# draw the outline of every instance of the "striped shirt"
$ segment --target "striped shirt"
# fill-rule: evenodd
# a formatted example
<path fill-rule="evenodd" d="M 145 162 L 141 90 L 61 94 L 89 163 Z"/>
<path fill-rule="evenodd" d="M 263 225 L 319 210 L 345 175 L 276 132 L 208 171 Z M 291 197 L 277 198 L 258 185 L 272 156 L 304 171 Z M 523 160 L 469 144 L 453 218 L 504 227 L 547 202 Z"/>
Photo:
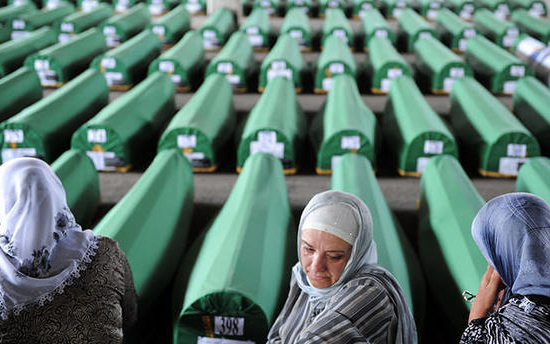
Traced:
<path fill-rule="evenodd" d="M 309 299 L 309 295 L 302 291 L 293 278 L 289 294 L 283 309 L 276 320 L 268 335 L 268 344 L 282 343 L 296 344 L 335 343 L 343 344 L 350 343 L 394 343 L 396 338 L 398 319 L 391 297 L 383 284 L 379 281 L 376 273 L 366 273 L 360 270 L 357 276 L 342 286 L 338 292 L 328 300 L 324 306 L 316 307 Z"/>

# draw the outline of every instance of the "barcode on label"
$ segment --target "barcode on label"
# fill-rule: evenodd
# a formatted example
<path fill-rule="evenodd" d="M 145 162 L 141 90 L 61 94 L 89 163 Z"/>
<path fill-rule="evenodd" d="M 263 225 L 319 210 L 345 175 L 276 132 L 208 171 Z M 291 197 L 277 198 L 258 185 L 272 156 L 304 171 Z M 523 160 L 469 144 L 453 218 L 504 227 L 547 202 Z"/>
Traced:
<path fill-rule="evenodd" d="M 341 148 L 344 149 L 354 149 L 358 150 L 360 147 L 360 137 L 358 136 L 343 136 L 341 139 Z"/>
<path fill-rule="evenodd" d="M 427 154 L 441 154 L 443 151 L 443 147 L 444 145 L 442 141 L 429 140 L 425 140 L 424 143 L 424 153 Z"/>
<path fill-rule="evenodd" d="M 507 147 L 507 156 L 512 157 L 526 157 L 527 153 L 527 146 L 524 144 L 508 144 Z"/>
<path fill-rule="evenodd" d="M 196 147 L 197 140 L 196 135 L 178 135 L 177 138 L 177 144 L 179 148 L 192 148 Z"/>
<path fill-rule="evenodd" d="M 228 74 L 233 72 L 233 67 L 232 63 L 226 62 L 221 62 L 223 63 L 218 63 L 217 67 L 217 71 L 220 73 Z"/>
<path fill-rule="evenodd" d="M 24 140 L 24 134 L 23 130 L 17 129 L 7 129 L 5 130 L 4 131 L 4 142 L 15 143 L 22 143 Z"/>
<path fill-rule="evenodd" d="M 244 333 L 244 326 L 245 322 L 243 317 L 229 317 L 215 316 L 214 319 L 215 326 L 214 329 L 214 334 L 219 335 L 223 335 L 242 336 Z"/>
<path fill-rule="evenodd" d="M 104 143 L 107 141 L 107 137 L 106 130 L 104 129 L 88 129 L 87 134 L 87 136 L 88 142 L 93 143 Z"/>
<path fill-rule="evenodd" d="M 343 64 L 341 63 L 331 63 L 329 66 L 329 70 L 331 74 L 343 74 L 345 69 Z"/>

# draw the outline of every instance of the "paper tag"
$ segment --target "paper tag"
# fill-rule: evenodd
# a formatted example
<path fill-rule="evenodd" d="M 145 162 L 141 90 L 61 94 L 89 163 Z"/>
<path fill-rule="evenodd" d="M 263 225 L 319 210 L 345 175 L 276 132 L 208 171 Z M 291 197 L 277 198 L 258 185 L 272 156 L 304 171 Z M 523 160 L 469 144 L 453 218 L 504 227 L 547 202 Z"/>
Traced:
<path fill-rule="evenodd" d="M 444 143 L 441 141 L 429 140 L 425 140 L 424 143 L 424 153 L 427 154 L 442 154 L 443 150 Z"/>
<path fill-rule="evenodd" d="M 246 28 L 246 33 L 249 35 L 258 35 L 259 33 L 259 28 L 256 26 L 250 26 Z"/>
<path fill-rule="evenodd" d="M 431 33 L 426 31 L 422 31 L 424 32 L 420 32 L 418 36 L 418 40 L 419 39 L 430 37 L 433 37 Z"/>
<path fill-rule="evenodd" d="M 49 61 L 47 60 L 42 60 L 38 59 L 34 61 L 34 69 L 38 71 L 43 70 L 49 70 L 50 66 L 49 65 Z"/>
<path fill-rule="evenodd" d="M 122 82 L 124 81 L 123 74 L 118 72 L 105 72 L 104 75 L 109 86 L 118 85 Z"/>
<path fill-rule="evenodd" d="M 177 138 L 177 146 L 180 148 L 195 148 L 196 146 L 197 140 L 196 135 L 178 135 Z"/>
<path fill-rule="evenodd" d="M 193 152 L 191 153 L 184 153 L 184 154 L 189 161 L 192 162 L 194 161 L 192 160 L 202 160 L 205 158 L 205 154 L 202 152 Z"/>
<path fill-rule="evenodd" d="M 338 8 L 340 6 L 339 1 L 333 0 L 332 0 L 328 2 L 327 7 L 332 8 Z"/>
<path fill-rule="evenodd" d="M 333 170 L 334 172 L 337 163 L 340 161 L 341 157 L 342 156 L 337 156 L 335 155 L 331 157 L 331 170 Z"/>
<path fill-rule="evenodd" d="M 401 69 L 399 68 L 389 68 L 387 72 L 387 77 L 390 79 L 394 79 L 401 76 L 403 73 Z"/>
<path fill-rule="evenodd" d="M 427 163 L 429 162 L 430 158 L 428 157 L 419 157 L 417 160 L 416 172 L 419 173 L 423 173 L 423 171 Z"/>
<path fill-rule="evenodd" d="M 19 129 L 5 129 L 3 133 L 4 133 L 4 142 L 11 143 L 23 143 L 24 141 L 24 134 L 23 130 Z"/>
<path fill-rule="evenodd" d="M 267 72 L 267 78 L 268 82 L 272 80 L 274 78 L 278 76 L 282 76 L 288 79 L 292 80 L 293 78 L 293 74 L 292 70 L 288 69 L 280 70 L 269 69 Z"/>
<path fill-rule="evenodd" d="M 187 3 L 186 5 L 185 3 L 185 8 L 191 13 L 195 13 L 201 11 L 202 8 L 201 8 L 200 4 L 196 3 Z"/>
<path fill-rule="evenodd" d="M 106 130 L 104 129 L 88 129 L 87 132 L 87 138 L 88 142 L 93 143 L 103 143 L 107 142 L 107 137 Z"/>
<path fill-rule="evenodd" d="M 12 28 L 15 30 L 20 30 L 25 29 L 25 22 L 24 20 L 16 19 L 12 21 Z"/>
<path fill-rule="evenodd" d="M 12 159 L 23 157 L 33 157 L 37 156 L 36 149 L 34 148 L 6 148 L 2 149 L 2 162 L 6 162 Z"/>
<path fill-rule="evenodd" d="M 438 10 L 432 9 L 431 9 L 427 11 L 426 17 L 431 20 L 435 20 L 436 19 L 438 14 Z M 434 4 L 433 2 L 432 4 Z"/>
<path fill-rule="evenodd" d="M 13 31 L 11 34 L 11 39 L 14 40 L 15 40 L 29 36 L 32 33 L 28 31 Z"/>
<path fill-rule="evenodd" d="M 204 30 L 203 33 L 203 38 L 206 39 L 213 39 L 217 37 L 216 34 L 216 32 L 212 30 Z"/>
<path fill-rule="evenodd" d="M 402 9 L 400 8 L 394 8 L 392 12 L 392 16 L 396 18 L 398 18 L 400 15 L 402 11 Z"/>
<path fill-rule="evenodd" d="M 229 317 L 215 316 L 214 319 L 215 326 L 214 327 L 214 334 L 218 335 L 222 335 L 241 336 L 244 334 L 244 329 L 245 319 L 242 317 Z"/>
<path fill-rule="evenodd" d="M 255 342 L 251 341 L 247 341 L 235 340 L 223 338 L 216 338 L 202 337 L 198 336 L 197 344 L 255 344 Z"/>
<path fill-rule="evenodd" d="M 172 74 L 170 77 L 173 83 L 177 85 L 181 84 L 182 80 L 181 76 L 177 74 Z"/>
<path fill-rule="evenodd" d="M 449 93 L 452 91 L 452 87 L 455 81 L 455 79 L 453 78 L 445 78 L 443 84 L 443 89 L 444 91 Z"/>
<path fill-rule="evenodd" d="M 388 37 L 388 33 L 387 30 L 381 29 L 377 29 L 376 31 L 375 29 L 374 35 L 375 37 L 386 38 Z"/>
<path fill-rule="evenodd" d="M 510 67 L 510 74 L 511 76 L 520 78 L 524 76 L 525 74 L 525 67 L 521 65 L 515 65 Z"/>
<path fill-rule="evenodd" d="M 162 36 L 164 36 L 166 31 L 164 26 L 158 25 L 156 25 L 152 27 L 152 32 L 157 35 Z"/>
<path fill-rule="evenodd" d="M 363 11 L 367 11 L 373 8 L 372 4 L 369 2 L 365 2 L 361 4 L 361 8 Z"/>
<path fill-rule="evenodd" d="M 101 59 L 101 66 L 106 69 L 115 69 L 116 67 L 116 59 L 111 57 L 105 57 Z"/>
<path fill-rule="evenodd" d="M 174 63 L 171 61 L 160 61 L 159 64 L 159 70 L 163 72 L 169 73 L 173 73 L 175 69 Z"/>
<path fill-rule="evenodd" d="M 106 35 L 111 36 L 116 34 L 116 28 L 113 26 L 104 26 L 103 29 L 103 34 Z"/>
<path fill-rule="evenodd" d="M 298 38 L 302 38 L 303 36 L 303 32 L 300 30 L 290 30 L 289 32 L 290 36 L 296 39 Z"/>
<path fill-rule="evenodd" d="M 63 32 L 72 33 L 74 30 L 74 25 L 71 23 L 62 22 L 60 26 L 60 30 Z"/>
<path fill-rule="evenodd" d="M 508 94 L 510 95 L 515 93 L 515 91 L 517 83 L 516 81 L 508 81 L 503 83 L 503 92 L 504 94 Z"/>
<path fill-rule="evenodd" d="M 233 72 L 233 64 L 229 62 L 222 62 L 217 64 L 217 72 L 220 73 L 229 74 Z"/>
<path fill-rule="evenodd" d="M 507 156 L 512 157 L 516 157 L 525 158 L 527 154 L 527 146 L 524 144 L 508 144 L 507 147 Z"/>
<path fill-rule="evenodd" d="M 263 36 L 259 35 L 248 35 L 249 42 L 251 46 L 256 47 L 263 46 L 264 42 L 264 40 Z"/>
<path fill-rule="evenodd" d="M 158 15 L 162 14 L 162 13 L 165 9 L 165 8 L 163 4 L 153 4 L 149 6 L 149 12 L 153 15 Z"/>
<path fill-rule="evenodd" d="M 344 149 L 353 149 L 357 150 L 360 149 L 360 137 L 358 136 L 343 136 L 341 139 L 341 148 Z"/>
<path fill-rule="evenodd" d="M 467 47 L 467 39 L 460 39 L 458 43 L 458 49 L 463 52 L 466 51 Z"/>
<path fill-rule="evenodd" d="M 502 42 L 503 47 L 507 48 L 512 47 L 514 43 L 518 36 L 519 35 L 507 35 L 503 37 Z"/>
<path fill-rule="evenodd" d="M 453 67 L 455 68 L 450 68 L 449 75 L 452 78 L 460 78 L 464 76 L 465 72 L 463 68 L 459 67 Z"/>
<path fill-rule="evenodd" d="M 284 145 L 285 144 L 281 143 L 270 144 L 257 141 L 254 141 L 250 142 L 250 155 L 252 155 L 256 153 L 268 153 L 280 159 L 284 158 Z"/>
<path fill-rule="evenodd" d="M 323 90 L 329 91 L 331 88 L 333 81 L 333 79 L 331 78 L 324 78 L 322 82 L 322 86 Z"/>
<path fill-rule="evenodd" d="M 239 85 L 241 83 L 241 79 L 240 75 L 226 75 L 227 80 L 229 81 L 231 85 Z"/>
<path fill-rule="evenodd" d="M 332 35 L 333 35 L 340 38 L 344 40 L 345 43 L 348 43 L 348 38 L 345 31 L 341 29 L 335 29 L 337 30 L 333 30 Z"/>
<path fill-rule="evenodd" d="M 83 0 L 81 4 L 81 8 L 83 12 L 88 12 L 92 10 L 99 5 L 99 2 L 94 0 Z"/>
<path fill-rule="evenodd" d="M 75 36 L 76 35 L 71 34 L 63 33 L 58 35 L 58 41 L 59 43 L 63 43 L 67 42 Z"/>
<path fill-rule="evenodd" d="M 536 3 L 532 3 L 532 5 L 530 9 L 529 8 L 529 13 L 531 16 L 538 17 L 538 18 L 543 16 L 545 11 L 542 3 L 538 2 L 534 2 Z"/>
<path fill-rule="evenodd" d="M 115 157 L 115 153 L 113 152 L 105 152 L 87 151 L 86 154 L 90 157 L 93 162 L 96 169 L 97 170 L 102 171 L 115 170 L 115 166 L 107 166 L 105 162 L 107 158 L 108 159 L 114 159 Z"/>
<path fill-rule="evenodd" d="M 343 64 L 341 63 L 331 63 L 329 66 L 329 72 L 334 75 L 335 74 L 340 74 L 344 73 L 345 69 Z"/>
<path fill-rule="evenodd" d="M 381 90 L 384 92 L 389 92 L 389 91 L 391 84 L 391 79 L 386 79 L 386 78 L 381 80 Z"/>
<path fill-rule="evenodd" d="M 529 159 L 521 158 L 514 158 L 504 157 L 499 159 L 499 173 L 507 175 L 517 175 L 519 168 Z"/>
<path fill-rule="evenodd" d="M 276 132 L 272 131 L 259 131 L 257 134 L 257 140 L 260 142 L 268 144 L 275 144 L 276 142 Z"/>

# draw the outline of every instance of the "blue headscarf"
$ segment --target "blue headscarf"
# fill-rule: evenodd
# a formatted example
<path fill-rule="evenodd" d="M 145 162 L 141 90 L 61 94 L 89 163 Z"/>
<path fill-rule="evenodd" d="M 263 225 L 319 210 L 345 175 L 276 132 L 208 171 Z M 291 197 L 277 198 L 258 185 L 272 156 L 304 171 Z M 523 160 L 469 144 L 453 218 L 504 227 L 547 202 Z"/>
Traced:
<path fill-rule="evenodd" d="M 476 243 L 487 260 L 500 275 L 507 287 L 503 303 L 513 294 L 526 295 L 541 295 L 550 297 L 550 208 L 546 202 L 539 197 L 528 193 L 510 193 L 495 198 L 488 202 L 478 213 L 472 224 L 472 234 Z"/>

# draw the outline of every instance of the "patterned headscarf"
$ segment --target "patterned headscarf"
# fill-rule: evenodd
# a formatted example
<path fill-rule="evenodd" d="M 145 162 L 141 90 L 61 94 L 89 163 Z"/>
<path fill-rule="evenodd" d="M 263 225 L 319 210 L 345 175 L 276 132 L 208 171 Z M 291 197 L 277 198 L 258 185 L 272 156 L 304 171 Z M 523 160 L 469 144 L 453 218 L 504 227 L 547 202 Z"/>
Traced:
<path fill-rule="evenodd" d="M 10 161 L 0 166 L 0 318 L 6 319 L 10 313 L 19 313 L 26 305 L 36 303 L 43 304 L 46 300 L 51 300 L 56 293 L 61 293 L 66 285 L 72 283 L 73 279 L 79 277 L 79 270 L 85 269 L 85 263 L 89 262 L 97 247 L 97 239 L 91 230 L 83 231 L 76 222 L 66 203 L 65 192 L 59 179 L 47 164 L 39 159 L 29 158 L 18 158 Z"/>
<path fill-rule="evenodd" d="M 499 274 L 507 287 L 504 302 L 513 294 L 528 295 L 532 294 L 550 297 L 550 208 L 546 202 L 539 197 L 529 193 L 510 193 L 495 198 L 489 201 L 478 213 L 472 224 L 472 234 L 476 243 L 487 260 Z"/>

